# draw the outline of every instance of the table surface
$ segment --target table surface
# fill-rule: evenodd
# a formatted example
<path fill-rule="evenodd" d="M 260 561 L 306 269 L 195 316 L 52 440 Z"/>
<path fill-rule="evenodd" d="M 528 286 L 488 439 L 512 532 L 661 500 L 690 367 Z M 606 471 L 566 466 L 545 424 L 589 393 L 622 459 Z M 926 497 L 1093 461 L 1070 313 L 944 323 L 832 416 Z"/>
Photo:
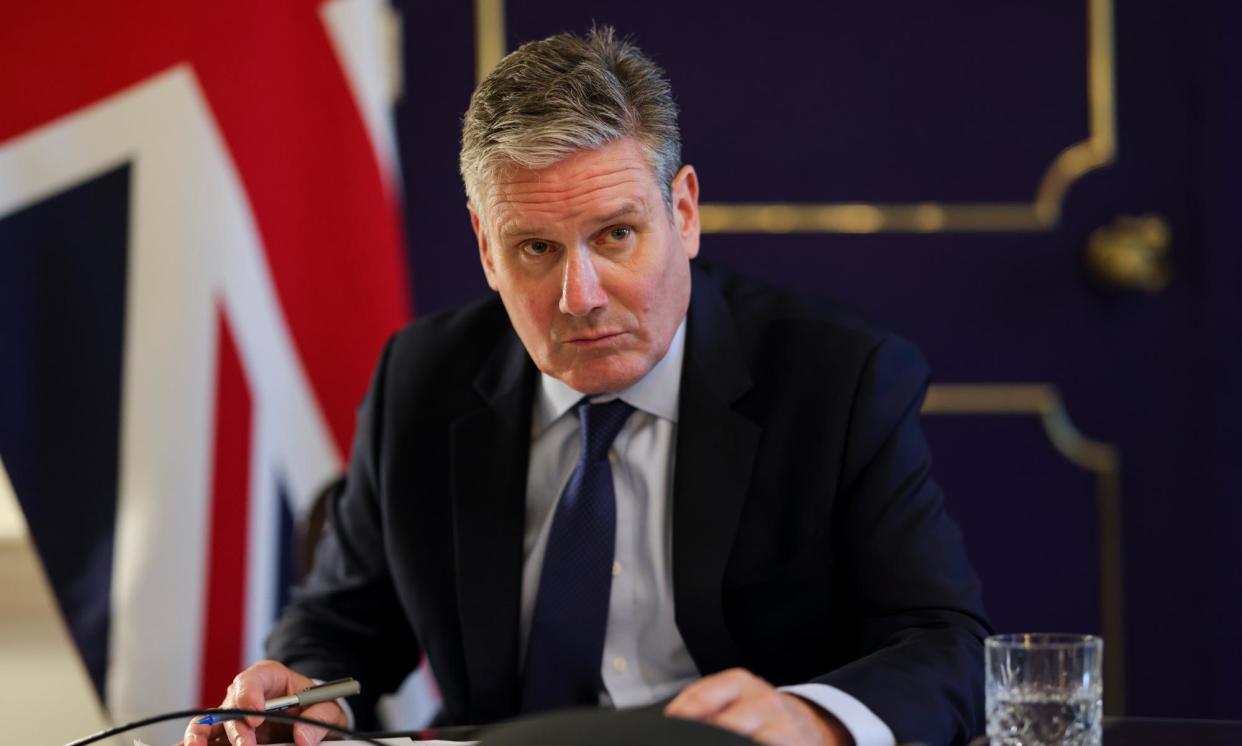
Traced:
<path fill-rule="evenodd" d="M 1193 720 L 1185 719 L 1128 717 L 1105 717 L 1103 725 L 1103 746 L 1165 746 L 1169 744 L 1194 744 L 1198 746 L 1234 746 L 1242 743 L 1242 721 Z M 985 735 L 971 742 L 971 746 L 987 746 L 988 741 Z"/>
<path fill-rule="evenodd" d="M 661 717 L 660 708 L 640 708 L 636 710 L 615 711 L 592 709 L 571 710 L 512 722 L 484 732 L 479 746 L 575 746 L 589 742 L 596 746 L 631 746 L 636 743 L 673 744 L 680 746 L 753 746 L 752 742 L 735 735 L 699 724 Z M 1242 743 L 1242 721 L 1225 721 L 1124 717 L 1105 717 L 1103 724 L 1103 746 L 1167 746 L 1171 744 L 1193 744 L 1197 746 L 1236 746 Z M 972 741 L 970 746 L 989 746 L 985 735 Z"/>

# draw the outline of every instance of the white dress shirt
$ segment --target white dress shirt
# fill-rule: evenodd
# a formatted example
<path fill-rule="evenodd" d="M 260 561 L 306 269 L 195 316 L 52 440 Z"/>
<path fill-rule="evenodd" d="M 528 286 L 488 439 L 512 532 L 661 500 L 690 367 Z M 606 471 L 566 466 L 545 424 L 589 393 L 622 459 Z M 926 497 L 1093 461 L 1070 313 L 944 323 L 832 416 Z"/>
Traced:
<path fill-rule="evenodd" d="M 685 338 L 684 319 L 663 358 L 643 379 L 619 393 L 596 396 L 595 402 L 619 398 L 636 408 L 615 439 L 610 454 L 616 500 L 616 548 L 602 667 L 601 704 L 627 708 L 647 704 L 672 696 L 700 676 L 677 628 L 674 614 L 672 579 L 672 497 L 680 384 Z M 555 378 L 542 374 L 534 405 L 526 497 L 526 522 L 520 626 L 523 662 L 546 546 L 556 503 L 576 465 L 579 449 L 578 420 L 572 408 L 584 395 Z M 833 687 L 815 683 L 781 688 L 814 703 L 839 718 L 859 746 L 891 746 L 896 742 L 888 726 L 853 696 Z"/>

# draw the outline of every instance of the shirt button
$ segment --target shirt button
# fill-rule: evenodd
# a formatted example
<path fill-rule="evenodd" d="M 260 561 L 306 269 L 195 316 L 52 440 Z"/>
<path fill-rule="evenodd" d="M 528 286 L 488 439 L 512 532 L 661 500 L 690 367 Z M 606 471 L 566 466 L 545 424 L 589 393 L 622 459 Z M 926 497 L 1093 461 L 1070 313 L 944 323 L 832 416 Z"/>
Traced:
<path fill-rule="evenodd" d="M 618 561 L 614 561 L 612 568 L 612 576 L 616 577 L 620 575 L 622 571 L 621 565 Z"/>
<path fill-rule="evenodd" d="M 627 671 L 628 663 L 624 657 L 615 657 L 612 663 L 614 670 L 619 673 L 623 673 Z"/>

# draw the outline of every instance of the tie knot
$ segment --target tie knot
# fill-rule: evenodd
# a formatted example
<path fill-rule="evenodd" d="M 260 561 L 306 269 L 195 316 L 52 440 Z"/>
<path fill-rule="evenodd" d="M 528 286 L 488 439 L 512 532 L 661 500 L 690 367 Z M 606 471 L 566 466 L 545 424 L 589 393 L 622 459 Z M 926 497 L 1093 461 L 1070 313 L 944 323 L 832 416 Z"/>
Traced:
<path fill-rule="evenodd" d="M 614 440 L 634 408 L 620 399 L 616 399 L 601 403 L 593 403 L 584 399 L 577 407 L 580 422 L 582 455 L 587 461 L 596 461 L 604 459 Z"/>

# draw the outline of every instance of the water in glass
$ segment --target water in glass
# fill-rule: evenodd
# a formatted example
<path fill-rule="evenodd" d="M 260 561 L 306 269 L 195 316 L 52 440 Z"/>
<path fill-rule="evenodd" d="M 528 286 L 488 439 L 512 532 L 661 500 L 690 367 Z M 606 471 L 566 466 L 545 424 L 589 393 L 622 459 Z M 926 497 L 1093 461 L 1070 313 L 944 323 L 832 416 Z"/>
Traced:
<path fill-rule="evenodd" d="M 1101 738 L 1102 699 L 1100 686 L 1096 684 L 1070 693 L 1037 687 L 1003 688 L 998 686 L 988 697 L 987 732 L 991 746 L 1099 746 Z"/>

